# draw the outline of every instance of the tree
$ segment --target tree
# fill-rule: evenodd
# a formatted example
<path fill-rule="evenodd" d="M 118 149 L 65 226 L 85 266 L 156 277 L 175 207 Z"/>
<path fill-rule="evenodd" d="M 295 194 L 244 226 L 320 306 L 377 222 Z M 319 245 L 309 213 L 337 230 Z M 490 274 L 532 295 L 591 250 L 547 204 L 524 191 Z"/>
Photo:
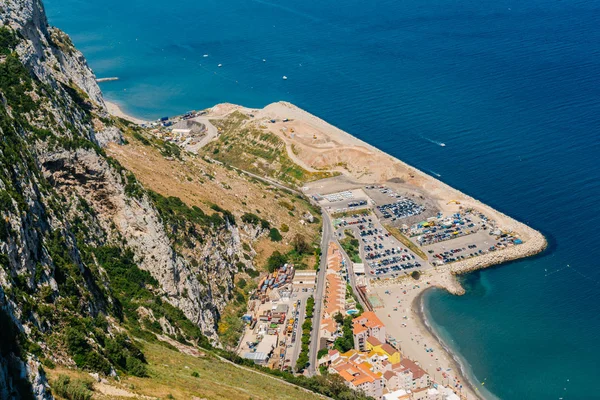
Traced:
<path fill-rule="evenodd" d="M 271 255 L 267 260 L 267 268 L 269 272 L 273 272 L 282 266 L 287 262 L 287 257 L 283 254 L 278 251 L 274 251 Z"/>
<path fill-rule="evenodd" d="M 342 324 L 344 322 L 344 318 L 342 314 L 338 312 L 334 315 L 334 319 L 337 324 Z"/>
<path fill-rule="evenodd" d="M 342 336 L 337 338 L 334 343 L 334 348 L 343 353 L 353 348 L 354 346 L 354 339 L 352 329 L 352 316 L 349 316 L 343 319 L 343 324 L 342 328 L 343 334 Z"/>
<path fill-rule="evenodd" d="M 271 228 L 269 234 L 270 239 L 274 242 L 277 242 L 282 240 L 282 237 L 278 229 L 276 228 Z"/>
<path fill-rule="evenodd" d="M 310 245 L 306 240 L 306 239 L 303 235 L 299 234 L 296 234 L 292 240 L 292 244 L 295 250 L 298 254 L 302 254 L 307 253 L 310 251 Z"/>
<path fill-rule="evenodd" d="M 328 349 L 326 348 L 322 348 L 324 349 L 320 349 L 317 354 L 317 359 L 321 359 L 323 357 L 327 354 L 328 354 Z"/>
<path fill-rule="evenodd" d="M 419 280 L 420 276 L 420 272 L 416 270 L 411 273 L 411 277 L 416 280 Z"/>

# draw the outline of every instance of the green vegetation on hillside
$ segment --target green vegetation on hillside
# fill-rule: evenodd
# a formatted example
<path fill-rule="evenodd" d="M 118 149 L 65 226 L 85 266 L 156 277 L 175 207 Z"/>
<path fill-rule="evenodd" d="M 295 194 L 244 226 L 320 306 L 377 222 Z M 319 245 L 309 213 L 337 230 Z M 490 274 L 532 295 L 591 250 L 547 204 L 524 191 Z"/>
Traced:
<path fill-rule="evenodd" d="M 251 213 L 247 212 L 242 215 L 241 219 L 244 223 L 249 224 L 256 226 L 260 225 L 261 229 L 270 229 L 270 223 L 266 220 L 257 216 L 258 215 Z"/>
<path fill-rule="evenodd" d="M 247 124 L 248 117 L 240 112 L 236 111 L 225 118 L 211 121 L 222 132 L 216 141 L 209 143 L 203 150 L 207 156 L 229 165 L 263 176 L 274 178 L 297 186 L 305 182 L 316 180 L 332 176 L 329 172 L 309 172 L 292 161 L 288 155 L 283 140 L 274 134 Z"/>
<path fill-rule="evenodd" d="M 257 283 L 253 280 L 246 281 L 246 279 L 240 278 L 236 284 L 233 295 L 233 300 L 225 308 L 221 314 L 218 326 L 218 332 L 220 340 L 225 347 L 232 349 L 236 347 L 243 333 L 245 325 L 242 318 L 247 309 L 247 305 L 250 297 L 250 293 L 256 289 Z"/>
<path fill-rule="evenodd" d="M 53 393 L 65 399 L 72 400 L 91 400 L 93 393 L 93 385 L 91 380 L 73 379 L 66 375 L 60 375 L 52 384 Z"/>

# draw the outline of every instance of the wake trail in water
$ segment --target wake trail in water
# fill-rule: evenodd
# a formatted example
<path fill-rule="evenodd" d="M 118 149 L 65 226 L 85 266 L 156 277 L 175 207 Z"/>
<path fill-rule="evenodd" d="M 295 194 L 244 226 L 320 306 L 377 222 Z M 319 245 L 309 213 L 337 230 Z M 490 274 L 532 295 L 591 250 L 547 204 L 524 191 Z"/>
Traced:
<path fill-rule="evenodd" d="M 437 173 L 436 172 L 432 170 L 428 170 L 429 172 L 437 177 L 441 177 L 441 174 Z"/>
<path fill-rule="evenodd" d="M 446 145 L 445 143 L 433 140 L 429 138 L 423 136 L 419 136 L 423 139 L 433 144 L 435 144 L 442 147 L 445 147 Z"/>

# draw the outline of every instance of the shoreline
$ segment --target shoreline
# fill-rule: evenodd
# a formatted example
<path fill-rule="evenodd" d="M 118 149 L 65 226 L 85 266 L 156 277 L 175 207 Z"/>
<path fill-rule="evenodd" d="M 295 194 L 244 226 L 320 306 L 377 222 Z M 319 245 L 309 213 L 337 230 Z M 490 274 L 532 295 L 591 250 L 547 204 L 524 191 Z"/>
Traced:
<path fill-rule="evenodd" d="M 453 350 L 435 331 L 428 319 L 425 313 L 425 301 L 424 297 L 425 293 L 433 289 L 432 287 L 424 290 L 413 300 L 412 307 L 417 317 L 417 321 L 423 330 L 427 332 L 442 348 L 450 357 L 450 362 L 458 372 L 457 374 L 461 379 L 464 384 L 463 386 L 474 395 L 476 399 L 485 400 L 498 400 L 498 398 L 490 392 L 485 389 L 486 395 L 484 395 L 476 386 L 476 384 L 468 372 L 466 367 L 458 354 L 460 353 Z"/>
<path fill-rule="evenodd" d="M 149 121 L 138 118 L 124 112 L 119 104 L 108 100 L 104 99 L 104 104 L 105 102 L 107 112 L 111 115 L 121 118 L 138 125 L 148 123 Z"/>

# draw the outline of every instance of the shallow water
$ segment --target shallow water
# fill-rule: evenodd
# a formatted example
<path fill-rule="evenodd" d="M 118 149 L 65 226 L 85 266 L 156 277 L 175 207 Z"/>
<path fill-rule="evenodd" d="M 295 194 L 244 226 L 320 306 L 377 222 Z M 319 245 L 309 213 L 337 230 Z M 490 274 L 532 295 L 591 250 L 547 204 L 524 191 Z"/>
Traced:
<path fill-rule="evenodd" d="M 289 101 L 423 170 L 440 175 L 441 180 L 544 232 L 552 245 L 543 255 L 466 276 L 467 295 L 457 298 L 438 290 L 425 297 L 434 327 L 469 364 L 477 380 L 498 397 L 509 399 L 599 399 L 588 387 L 600 378 L 600 278 L 598 249 L 600 154 L 600 10 L 598 2 L 543 0 L 520 2 L 501 0 L 495 2 L 434 0 L 383 1 L 243 0 L 180 1 L 168 8 L 156 0 L 121 2 L 114 1 L 51 0 L 46 2 L 50 21 L 70 34 L 99 77 L 118 76 L 121 80 L 100 85 L 106 96 L 137 116 L 152 118 L 208 107 L 226 101 L 257 108 L 278 100 Z"/>

